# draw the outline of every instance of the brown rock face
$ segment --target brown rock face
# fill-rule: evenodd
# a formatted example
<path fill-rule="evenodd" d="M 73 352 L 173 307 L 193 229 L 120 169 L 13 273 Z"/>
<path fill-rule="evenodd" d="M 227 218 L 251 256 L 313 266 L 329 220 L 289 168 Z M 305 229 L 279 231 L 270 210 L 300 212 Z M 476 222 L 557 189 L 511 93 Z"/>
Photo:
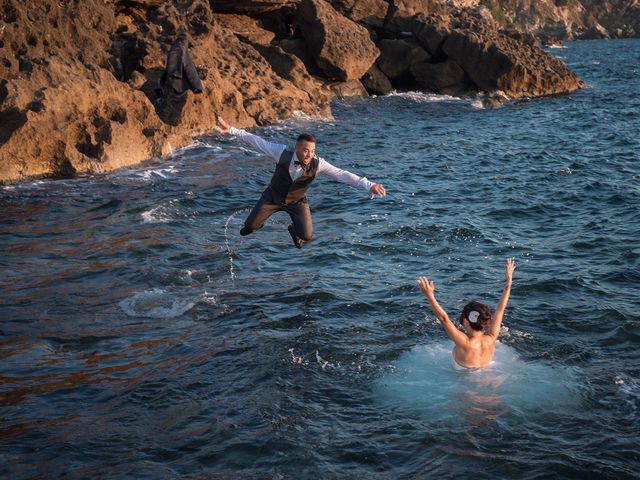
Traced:
<path fill-rule="evenodd" d="M 227 13 L 232 13 L 246 15 L 255 15 L 280 9 L 287 6 L 294 6 L 301 0 L 210 0 L 211 8 L 214 12 Z"/>
<path fill-rule="evenodd" d="M 261 27 L 255 19 L 244 15 L 224 14 L 215 14 L 213 17 L 217 23 L 234 32 L 236 36 L 250 43 L 262 45 L 268 45 L 275 39 L 275 33 Z"/>
<path fill-rule="evenodd" d="M 100 0 L 89 0 L 71 3 L 54 0 L 4 0 L 2 23 L 3 37 L 0 52 L 0 99 L 0 181 L 14 181 L 36 176 L 65 176 L 110 170 L 168 154 L 173 149 L 192 143 L 193 136 L 214 129 L 219 114 L 240 127 L 277 121 L 302 110 L 310 116 L 330 117 L 328 95 L 318 93 L 317 82 L 304 82 L 303 68 L 293 67 L 300 75 L 281 76 L 255 48 L 242 41 L 230 29 L 216 21 L 206 0 L 193 0 L 185 26 L 190 34 L 189 50 L 203 82 L 204 92 L 198 95 L 188 92 L 176 100 L 176 113 L 171 119 L 160 114 L 156 88 L 165 65 L 166 55 L 184 16 L 172 2 L 125 2 L 114 5 Z"/>
<path fill-rule="evenodd" d="M 421 14 L 425 15 L 444 14 L 448 13 L 449 9 L 447 8 L 445 0 L 390 0 L 390 7 L 385 26 L 387 30 L 395 32 L 411 32 L 413 24 L 413 16 Z"/>
<path fill-rule="evenodd" d="M 299 110 L 310 116 L 330 117 L 330 97 L 389 93 L 394 88 L 418 88 L 443 92 L 485 91 L 498 103 L 507 98 L 572 92 L 582 84 L 558 59 L 538 49 L 534 38 L 508 27 L 509 36 L 502 34 L 497 12 L 479 4 L 480 0 L 127 0 L 0 0 L 0 182 L 22 180 L 36 176 L 58 177 L 110 170 L 168 154 L 173 150 L 193 142 L 193 136 L 215 129 L 218 114 L 237 126 L 244 127 L 284 120 Z M 170 47 L 181 29 L 186 30 L 192 78 L 196 69 L 202 85 L 181 95 L 179 90 L 157 92 Z M 595 28 L 582 34 L 605 35 L 603 29 Z M 619 4 L 622 0 L 607 0 L 607 5 Z"/>
<path fill-rule="evenodd" d="M 535 47 L 528 46 L 497 32 L 473 32 L 456 30 L 452 32 L 443 45 L 442 50 L 451 59 L 460 65 L 474 83 L 482 90 L 489 93 L 500 91 L 512 98 L 548 95 L 570 92 L 580 89 L 583 85 L 579 78 L 572 72 L 557 58 Z"/>
<path fill-rule="evenodd" d="M 300 30 L 315 58 L 317 64 L 328 78 L 343 81 L 356 80 L 362 77 L 374 63 L 379 54 L 378 50 L 366 29 L 341 15 L 325 0 L 303 0 L 298 9 L 296 20 Z"/>
<path fill-rule="evenodd" d="M 387 0 L 331 0 L 331 3 L 335 9 L 353 21 L 364 25 L 379 28 L 383 27 L 389 8 L 389 4 Z"/>

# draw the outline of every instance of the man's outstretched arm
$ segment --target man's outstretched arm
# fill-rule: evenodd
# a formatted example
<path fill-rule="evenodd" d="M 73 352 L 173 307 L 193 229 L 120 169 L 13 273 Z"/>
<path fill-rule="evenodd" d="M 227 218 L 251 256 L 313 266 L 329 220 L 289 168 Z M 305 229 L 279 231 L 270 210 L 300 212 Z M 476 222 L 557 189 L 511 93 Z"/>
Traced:
<path fill-rule="evenodd" d="M 360 177 L 346 170 L 340 169 L 331 164 L 324 159 L 320 159 L 320 163 L 318 169 L 318 174 L 324 174 L 336 181 L 347 184 L 356 188 L 364 188 L 368 191 L 372 200 L 376 194 L 381 197 L 386 195 L 385 187 L 381 184 L 371 182 L 365 177 Z"/>
<path fill-rule="evenodd" d="M 258 136 L 245 131 L 245 130 L 236 128 L 228 124 L 220 115 L 217 120 L 220 127 L 221 132 L 226 135 L 229 134 L 236 136 L 245 142 L 277 161 L 286 147 L 285 145 L 269 142 Z"/>

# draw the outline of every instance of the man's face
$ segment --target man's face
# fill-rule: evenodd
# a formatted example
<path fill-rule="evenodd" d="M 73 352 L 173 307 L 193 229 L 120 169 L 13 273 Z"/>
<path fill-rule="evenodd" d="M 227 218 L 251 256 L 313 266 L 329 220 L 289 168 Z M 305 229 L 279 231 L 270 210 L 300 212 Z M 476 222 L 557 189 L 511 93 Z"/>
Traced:
<path fill-rule="evenodd" d="M 299 161 L 306 165 L 309 163 L 315 154 L 315 149 L 316 143 L 305 140 L 301 140 L 296 143 L 295 148 L 295 152 L 297 157 Z"/>

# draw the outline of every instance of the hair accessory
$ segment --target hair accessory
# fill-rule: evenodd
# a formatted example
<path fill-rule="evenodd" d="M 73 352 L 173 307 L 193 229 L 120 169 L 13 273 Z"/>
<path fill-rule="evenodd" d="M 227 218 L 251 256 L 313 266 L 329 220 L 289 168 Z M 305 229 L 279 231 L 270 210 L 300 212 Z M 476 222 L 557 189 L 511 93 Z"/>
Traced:
<path fill-rule="evenodd" d="M 480 315 L 481 314 L 477 311 L 471 311 L 468 315 L 468 320 L 470 323 L 474 323 L 474 324 L 478 322 L 478 318 Z"/>

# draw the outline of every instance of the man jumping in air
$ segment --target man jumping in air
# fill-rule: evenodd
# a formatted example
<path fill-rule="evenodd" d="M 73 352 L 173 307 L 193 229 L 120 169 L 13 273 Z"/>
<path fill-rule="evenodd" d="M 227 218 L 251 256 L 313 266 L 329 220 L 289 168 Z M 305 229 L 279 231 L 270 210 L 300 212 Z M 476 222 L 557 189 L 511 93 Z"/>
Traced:
<path fill-rule="evenodd" d="M 370 182 L 366 177 L 359 177 L 345 170 L 339 169 L 323 159 L 315 156 L 316 138 L 312 133 L 303 133 L 299 135 L 293 148 L 267 141 L 258 136 L 231 126 L 222 117 L 217 118 L 223 134 L 232 134 L 277 161 L 270 184 L 263 192 L 261 197 L 247 218 L 240 232 L 241 236 L 248 235 L 262 227 L 264 223 L 270 216 L 279 211 L 287 211 L 293 223 L 287 227 L 296 247 L 301 248 L 304 243 L 312 240 L 313 227 L 306 192 L 317 175 L 324 174 L 337 181 L 368 190 L 371 200 L 376 194 L 381 197 L 386 194 L 383 185 Z"/>

